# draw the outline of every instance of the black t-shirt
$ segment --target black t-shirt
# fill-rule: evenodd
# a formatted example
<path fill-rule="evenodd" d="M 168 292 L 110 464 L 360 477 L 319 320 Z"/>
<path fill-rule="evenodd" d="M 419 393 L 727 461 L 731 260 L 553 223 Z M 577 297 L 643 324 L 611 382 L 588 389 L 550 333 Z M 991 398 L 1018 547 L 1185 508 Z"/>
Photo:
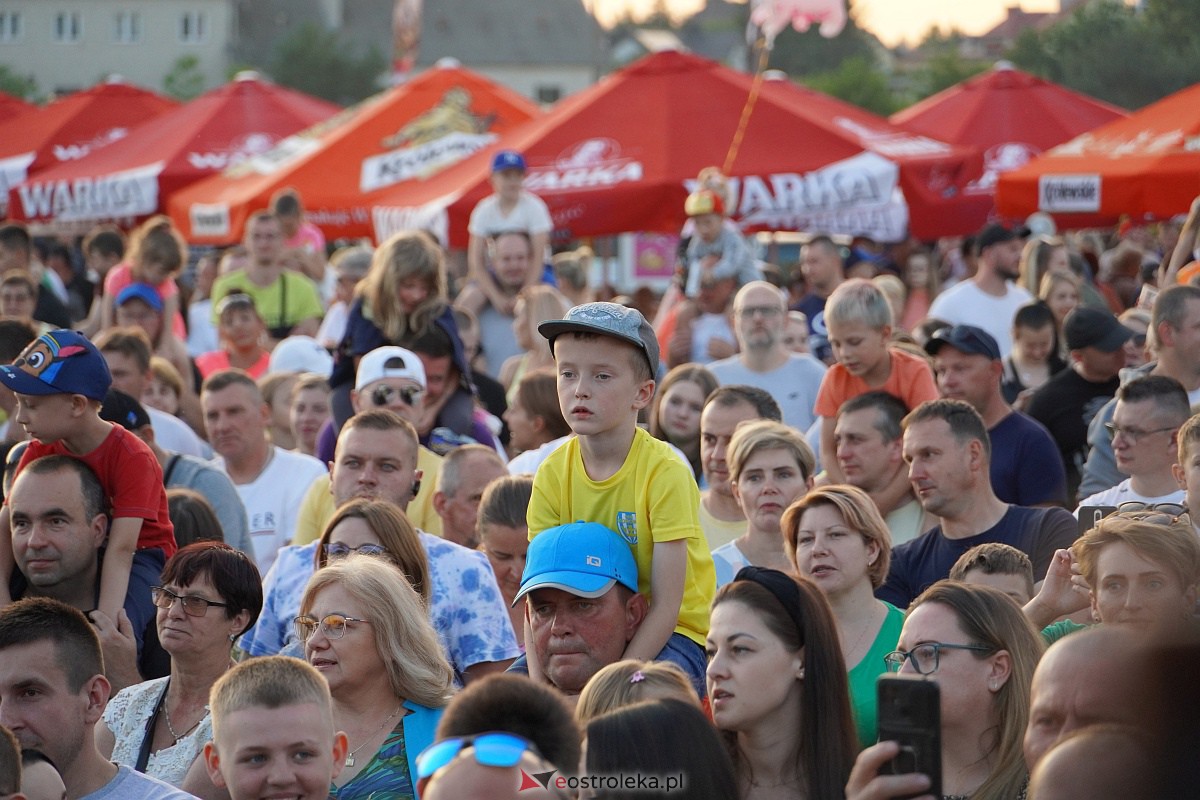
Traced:
<path fill-rule="evenodd" d="M 1081 478 L 1082 467 L 1088 455 L 1087 430 L 1092 418 L 1115 394 L 1121 384 L 1118 376 L 1099 384 L 1086 380 L 1070 367 L 1055 375 L 1032 395 L 1026 413 L 1046 427 L 1058 445 L 1066 470 L 1068 486 L 1067 497 L 1075 498 Z"/>
<path fill-rule="evenodd" d="M 994 527 L 977 535 L 961 539 L 950 539 L 944 536 L 940 524 L 917 538 L 896 547 L 893 551 L 887 581 L 876 592 L 877 597 L 903 609 L 932 584 L 947 577 L 956 560 L 970 548 L 983 543 L 998 542 L 1015 547 L 1028 555 L 1032 561 L 1035 581 L 1043 580 L 1057 549 L 1069 547 L 1077 537 L 1078 527 L 1074 515 L 1062 508 L 1033 508 L 1012 505 Z"/>

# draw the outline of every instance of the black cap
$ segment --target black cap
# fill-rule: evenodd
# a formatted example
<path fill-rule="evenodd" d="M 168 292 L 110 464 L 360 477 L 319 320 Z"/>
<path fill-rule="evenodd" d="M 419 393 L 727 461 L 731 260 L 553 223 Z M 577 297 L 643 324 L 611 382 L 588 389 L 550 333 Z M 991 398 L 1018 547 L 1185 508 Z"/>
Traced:
<path fill-rule="evenodd" d="M 1028 228 L 1022 227 L 1010 229 L 998 223 L 986 225 L 975 237 L 977 252 L 981 253 L 990 246 L 1003 243 L 1028 236 L 1030 232 Z"/>
<path fill-rule="evenodd" d="M 115 389 L 109 389 L 103 401 L 99 414 L 102 419 L 122 426 L 128 430 L 134 432 L 152 423 L 147 411 L 139 402 L 129 395 Z"/>
<path fill-rule="evenodd" d="M 1104 352 L 1114 352 L 1123 346 L 1132 336 L 1133 332 L 1121 324 L 1111 312 L 1080 306 L 1072 310 L 1065 318 L 1063 328 L 1068 349 L 1073 350 L 1091 347 Z"/>
<path fill-rule="evenodd" d="M 991 360 L 998 360 L 1002 358 L 996 339 L 982 329 L 971 325 L 957 325 L 937 330 L 923 347 L 930 356 L 936 356 L 945 344 L 964 353 L 986 356 Z"/>

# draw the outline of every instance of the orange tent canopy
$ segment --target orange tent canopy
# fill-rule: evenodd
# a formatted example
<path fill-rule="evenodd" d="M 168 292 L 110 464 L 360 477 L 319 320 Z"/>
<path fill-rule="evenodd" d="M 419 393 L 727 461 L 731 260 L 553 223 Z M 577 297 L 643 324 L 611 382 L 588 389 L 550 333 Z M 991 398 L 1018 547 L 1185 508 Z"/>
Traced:
<path fill-rule="evenodd" d="M 179 189 L 253 155 L 265 152 L 281 139 L 339 111 L 339 106 L 272 83 L 249 71 L 185 104 L 138 127 L 121 141 L 76 161 L 49 168 L 9 191 L 10 215 L 17 219 L 70 221 L 139 218 L 164 210 L 163 199 Z"/>
<path fill-rule="evenodd" d="M 1193 199 L 1200 194 L 1200 83 L 1136 111 L 1127 118 L 1111 122 L 1055 148 L 1025 166 L 1001 176 L 996 199 L 999 212 L 1008 217 L 1024 216 L 1037 211 L 1049 213 L 1064 227 L 1088 227 L 1114 224 L 1123 214 L 1138 220 L 1164 219 L 1187 212 Z"/>
<path fill-rule="evenodd" d="M 500 147 L 522 151 L 529 167 L 525 186 L 548 203 L 558 237 L 571 238 L 635 231 L 677 232 L 684 221 L 683 203 L 700 169 L 723 164 L 751 87 L 751 77 L 695 55 L 666 52 L 652 55 L 559 102 L 546 116 L 523 125 L 495 144 L 426 182 L 411 182 L 369 195 L 377 240 L 404 228 L 426 227 L 454 247 L 466 245 L 468 217 L 477 202 L 491 192 L 488 176 L 491 155 Z M 886 154 L 886 135 L 873 147 L 830 112 L 824 102 L 807 101 L 784 87 L 773 88 L 768 81 L 757 101 L 729 177 L 735 195 L 731 216 L 746 230 L 802 230 L 869 235 L 884 242 L 902 239 L 911 232 L 925 238 L 976 230 L 982 214 L 963 213 L 961 186 L 980 169 L 978 156 L 944 143 L 903 134 L 915 152 Z M 878 121 L 888 135 L 899 133 Z"/>
<path fill-rule="evenodd" d="M 71 162 L 122 139 L 137 125 L 176 107 L 175 101 L 114 78 L 86 90 L 63 97 L 42 108 L 0 124 L 0 206 L 4 201 L 9 188 L 25 180 L 28 176 L 58 164 Z"/>
<path fill-rule="evenodd" d="M 198 183 L 171 197 L 168 211 L 191 243 L 223 244 L 240 239 L 246 219 L 253 211 L 266 207 L 273 192 L 287 185 L 299 190 L 308 220 L 321 227 L 327 238 L 370 236 L 370 213 L 363 194 L 398 183 L 422 179 L 482 147 L 512 127 L 541 113 L 534 103 L 476 73 L 457 66 L 438 65 L 404 84 L 379 94 L 325 122 L 285 140 L 272 151 Z"/>
<path fill-rule="evenodd" d="M 1126 111 L 1017 69 L 1007 62 L 1000 62 L 992 69 L 959 83 L 892 115 L 890 121 L 903 129 L 940 138 L 953 143 L 978 147 L 984 153 L 984 173 L 971 190 L 994 194 L 997 175 L 1020 166 L 1045 151 L 1108 122 L 1125 117 Z"/>

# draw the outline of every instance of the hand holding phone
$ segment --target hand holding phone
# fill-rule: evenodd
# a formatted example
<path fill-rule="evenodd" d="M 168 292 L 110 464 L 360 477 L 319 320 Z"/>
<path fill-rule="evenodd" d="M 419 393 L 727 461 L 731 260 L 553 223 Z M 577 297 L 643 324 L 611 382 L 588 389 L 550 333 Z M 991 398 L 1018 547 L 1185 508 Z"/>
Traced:
<path fill-rule="evenodd" d="M 882 675 L 877 679 L 878 715 L 878 731 L 880 741 L 896 741 L 900 747 L 899 753 L 884 765 L 879 774 L 899 774 L 922 773 L 930 779 L 930 788 L 921 794 L 941 795 L 941 761 L 940 690 L 936 683 L 918 676 Z"/>

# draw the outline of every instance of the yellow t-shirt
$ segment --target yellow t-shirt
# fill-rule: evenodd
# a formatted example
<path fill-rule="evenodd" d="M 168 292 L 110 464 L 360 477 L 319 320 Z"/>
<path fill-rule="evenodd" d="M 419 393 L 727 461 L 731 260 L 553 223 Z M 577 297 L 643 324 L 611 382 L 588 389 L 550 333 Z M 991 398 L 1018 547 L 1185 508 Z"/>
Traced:
<path fill-rule="evenodd" d="M 554 451 L 537 470 L 527 518 L 531 538 L 548 528 L 577 521 L 599 522 L 619 533 L 631 548 L 638 566 L 640 591 L 652 605 L 651 587 L 653 543 L 687 539 L 687 563 L 684 592 L 675 631 L 703 646 L 708 628 L 709 610 L 715 590 L 715 573 L 709 547 L 701 531 L 698 517 L 699 491 L 690 468 L 664 443 L 638 428 L 624 465 L 606 481 L 592 481 L 584 469 L 578 436 Z"/>
<path fill-rule="evenodd" d="M 442 536 L 442 520 L 433 507 L 433 497 L 443 458 L 422 446 L 418 450 L 418 468 L 423 471 L 421 487 L 416 497 L 409 503 L 406 514 L 411 523 L 417 528 L 438 536 Z M 297 545 L 305 544 L 318 539 L 336 510 L 330 484 L 330 478 L 327 474 L 315 480 L 305 496 L 298 514 L 297 525 L 291 543 Z"/>
<path fill-rule="evenodd" d="M 211 320 L 215 326 L 220 320 L 216 310 L 221 300 L 232 292 L 241 292 L 249 295 L 254 299 L 256 309 L 268 328 L 292 327 L 307 319 L 320 319 L 324 313 L 316 284 L 306 276 L 290 270 L 284 270 L 278 279 L 269 286 L 261 287 L 253 283 L 243 270 L 236 270 L 217 279 L 212 290 L 213 301 Z"/>

